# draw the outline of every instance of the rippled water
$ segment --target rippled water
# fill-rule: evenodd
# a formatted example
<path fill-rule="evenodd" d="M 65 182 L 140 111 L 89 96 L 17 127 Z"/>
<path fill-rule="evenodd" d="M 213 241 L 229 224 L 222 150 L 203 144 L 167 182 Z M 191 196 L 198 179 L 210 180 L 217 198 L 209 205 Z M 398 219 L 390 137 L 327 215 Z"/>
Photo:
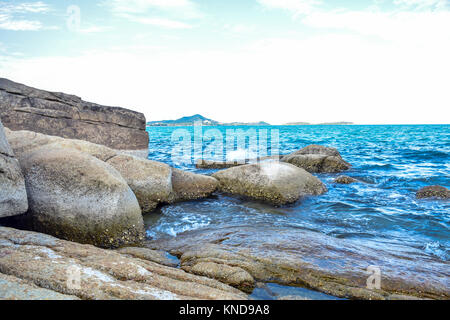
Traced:
<path fill-rule="evenodd" d="M 156 213 L 145 216 L 149 237 L 175 236 L 184 231 L 218 225 L 272 225 L 313 230 L 338 238 L 345 238 L 377 248 L 383 247 L 388 250 L 420 250 L 424 254 L 446 261 L 450 260 L 449 246 L 450 242 L 450 202 L 439 200 L 415 200 L 415 192 L 422 187 L 437 184 L 450 188 L 450 125 L 411 126 L 401 125 L 396 126 L 299 126 L 255 127 L 255 129 L 278 129 L 280 137 L 280 152 L 284 154 L 292 152 L 311 144 L 319 144 L 338 148 L 344 159 L 354 166 L 344 174 L 360 179 L 364 182 L 350 185 L 338 185 L 331 183 L 338 174 L 320 174 L 316 175 L 328 186 L 329 192 L 323 196 L 306 198 L 294 205 L 278 208 L 259 203 L 223 195 L 216 195 L 206 200 L 189 202 L 163 207 Z M 176 143 L 171 140 L 172 132 L 181 128 L 161 127 L 149 127 L 150 143 L 149 159 L 161 161 L 182 169 L 210 175 L 211 170 L 197 170 L 193 164 L 181 165 L 172 162 L 171 155 Z M 231 128 L 215 127 L 223 132 Z M 194 128 L 182 128 L 192 133 Z M 211 129 L 205 126 L 203 130 Z"/>

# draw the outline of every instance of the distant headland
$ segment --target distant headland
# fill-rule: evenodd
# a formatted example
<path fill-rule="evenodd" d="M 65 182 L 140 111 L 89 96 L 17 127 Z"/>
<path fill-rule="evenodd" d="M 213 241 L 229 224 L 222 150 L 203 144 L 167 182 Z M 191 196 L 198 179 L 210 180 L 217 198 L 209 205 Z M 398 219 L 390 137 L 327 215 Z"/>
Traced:
<path fill-rule="evenodd" d="M 196 123 L 200 122 L 205 126 L 271 126 L 271 124 L 263 121 L 246 123 L 247 122 L 235 122 L 227 123 L 221 122 L 207 118 L 197 113 L 196 115 L 184 117 L 176 120 L 170 120 L 152 121 L 147 123 L 148 126 L 168 126 L 166 127 L 175 126 L 192 126 Z M 293 125 L 291 126 L 300 125 L 352 125 L 355 123 L 349 122 L 335 122 L 327 123 L 313 124 L 306 122 L 294 122 L 283 124 L 286 125 Z"/>

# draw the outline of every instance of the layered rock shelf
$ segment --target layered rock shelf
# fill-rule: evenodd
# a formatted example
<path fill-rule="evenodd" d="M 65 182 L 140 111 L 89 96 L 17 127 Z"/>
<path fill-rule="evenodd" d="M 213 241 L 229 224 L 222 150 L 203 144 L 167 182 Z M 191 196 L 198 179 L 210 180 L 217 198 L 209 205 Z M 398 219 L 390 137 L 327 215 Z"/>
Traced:
<path fill-rule="evenodd" d="M 148 150 L 148 134 L 146 130 L 146 120 L 144 114 L 122 108 L 103 106 L 98 104 L 87 102 L 76 96 L 63 93 L 50 92 L 37 89 L 2 78 L 0 78 L 0 117 L 3 122 L 4 126 L 12 130 L 26 130 L 66 138 L 83 140 L 121 150 Z"/>

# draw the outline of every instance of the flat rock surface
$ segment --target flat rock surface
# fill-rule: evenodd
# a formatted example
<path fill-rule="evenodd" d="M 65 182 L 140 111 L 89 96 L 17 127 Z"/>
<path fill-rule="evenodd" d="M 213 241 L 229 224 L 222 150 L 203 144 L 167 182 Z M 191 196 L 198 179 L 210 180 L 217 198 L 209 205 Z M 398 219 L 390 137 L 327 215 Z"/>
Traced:
<path fill-rule="evenodd" d="M 415 298 L 450 299 L 450 270 L 448 262 L 424 256 L 420 251 L 403 254 L 404 247 L 387 250 L 367 247 L 355 243 L 348 239 L 338 239 L 319 233 L 306 230 L 263 225 L 253 226 L 232 226 L 215 229 L 207 228 L 183 233 L 174 238 L 149 241 L 146 246 L 153 249 L 163 248 L 172 254 L 181 257 L 181 266 L 210 262 L 238 267 L 248 272 L 258 282 L 276 282 L 283 285 L 304 287 L 337 297 L 360 299 L 392 299 L 400 295 Z M 371 273 L 367 271 L 369 266 L 377 266 L 381 272 L 381 289 L 369 289 L 366 284 Z M 413 254 L 416 261 L 410 261 Z"/>
<path fill-rule="evenodd" d="M 12 130 L 28 130 L 51 135 L 59 136 L 65 138 L 84 140 L 103 145 L 116 149 L 133 150 L 142 150 L 148 148 L 148 134 L 146 130 L 146 120 L 143 114 L 122 108 L 104 106 L 84 101 L 77 96 L 61 93 L 50 92 L 29 87 L 0 77 L 0 116 L 4 125 Z"/>
<path fill-rule="evenodd" d="M 104 299 L 166 300 L 181 299 L 247 299 L 247 295 L 236 289 L 215 280 L 189 274 L 182 270 L 161 265 L 147 260 L 143 257 L 137 258 L 117 252 L 57 239 L 43 234 L 0 227 L 0 297 L 12 299 L 33 299 L 76 298 L 89 300 Z"/>

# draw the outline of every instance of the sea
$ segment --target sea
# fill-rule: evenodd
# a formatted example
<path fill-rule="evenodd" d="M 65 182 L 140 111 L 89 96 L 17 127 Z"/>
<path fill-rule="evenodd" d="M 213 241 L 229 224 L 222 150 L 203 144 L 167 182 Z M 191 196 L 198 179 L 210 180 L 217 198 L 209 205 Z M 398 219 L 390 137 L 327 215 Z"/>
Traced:
<path fill-rule="evenodd" d="M 291 205 L 275 207 L 262 203 L 218 193 L 207 199 L 162 206 L 155 212 L 145 216 L 147 235 L 151 240 L 166 237 L 174 237 L 185 231 L 229 225 L 273 225 L 287 228 L 306 229 L 340 239 L 350 239 L 365 246 L 387 250 L 394 247 L 413 252 L 421 251 L 424 255 L 447 262 L 450 258 L 450 202 L 446 200 L 417 200 L 414 194 L 422 187 L 432 185 L 450 186 L 450 125 L 320 125 L 316 126 L 270 126 L 202 127 L 202 136 L 206 138 L 195 141 L 197 127 L 147 127 L 150 138 L 148 159 L 166 163 L 174 167 L 201 174 L 211 174 L 216 170 L 200 170 L 195 167 L 195 152 L 191 153 L 192 161 L 181 162 L 174 155 L 182 143 L 187 148 L 192 141 L 192 148 L 206 150 L 211 143 L 208 137 L 222 135 L 225 146 L 227 135 L 234 130 L 257 132 L 259 138 L 267 134 L 269 143 L 268 156 L 272 151 L 287 154 L 312 144 L 317 144 L 337 148 L 344 159 L 353 166 L 343 174 L 356 178 L 361 182 L 348 185 L 333 184 L 333 180 L 341 174 L 314 174 L 328 187 L 326 195 L 306 197 Z M 224 150 L 224 154 L 245 152 L 245 148 L 236 143 L 232 150 Z M 271 140 L 276 140 L 278 150 L 272 146 Z"/>

